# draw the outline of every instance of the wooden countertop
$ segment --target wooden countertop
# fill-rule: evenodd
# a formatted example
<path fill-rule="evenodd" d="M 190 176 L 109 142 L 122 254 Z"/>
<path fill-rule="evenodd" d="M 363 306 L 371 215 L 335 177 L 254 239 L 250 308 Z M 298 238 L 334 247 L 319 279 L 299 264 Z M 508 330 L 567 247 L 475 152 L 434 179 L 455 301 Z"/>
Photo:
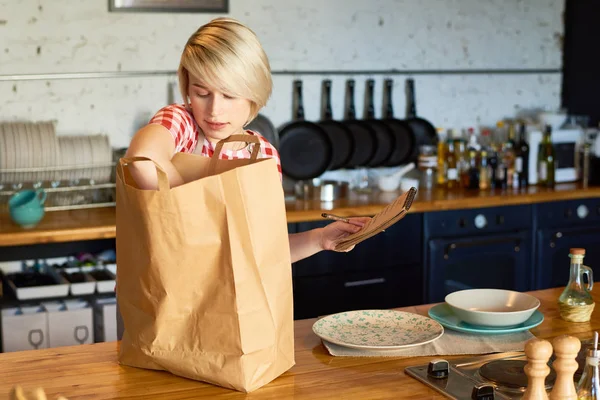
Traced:
<path fill-rule="evenodd" d="M 117 363 L 118 342 L 114 342 L 22 352 L 0 354 L 0 397 L 5 399 L 12 386 L 18 384 L 27 389 L 43 387 L 51 400 L 58 394 L 66 396 L 69 400 L 99 398 L 104 399 L 127 398 L 170 399 L 212 398 L 227 399 L 390 399 L 394 398 L 429 399 L 444 399 L 442 395 L 403 373 L 405 367 L 426 363 L 434 357 L 393 358 L 383 357 L 331 357 L 311 329 L 315 319 L 295 321 L 296 365 L 271 383 L 249 394 L 245 394 L 199 382 L 178 377 L 168 373 L 122 366 Z M 544 322 L 530 331 L 537 337 L 549 338 L 568 333 L 582 339 L 591 339 L 594 330 L 600 329 L 600 312 L 596 311 L 589 323 L 569 323 L 559 319 L 556 301 L 563 288 L 530 292 L 541 300 L 540 310 L 545 316 Z M 400 309 L 425 315 L 431 304 Z M 596 302 L 600 301 L 600 287 L 596 286 L 593 293 Z"/>
<path fill-rule="evenodd" d="M 14 224 L 6 213 L 0 213 L 0 246 L 13 246 L 46 243 L 115 238 L 115 208 L 100 208 L 95 209 L 48 212 L 40 224 L 33 229 L 25 230 Z M 422 212 L 536 203 L 562 200 L 600 197 L 600 187 L 583 189 L 576 184 L 562 184 L 553 189 L 547 189 L 533 186 L 523 191 L 448 191 L 440 189 L 431 191 L 419 191 L 410 212 Z M 331 202 L 305 201 L 298 200 L 286 201 L 287 218 L 290 223 L 322 220 L 321 213 L 325 211 L 344 216 L 375 215 L 401 193 L 377 191 L 369 194 L 351 193 L 349 197 Z"/>

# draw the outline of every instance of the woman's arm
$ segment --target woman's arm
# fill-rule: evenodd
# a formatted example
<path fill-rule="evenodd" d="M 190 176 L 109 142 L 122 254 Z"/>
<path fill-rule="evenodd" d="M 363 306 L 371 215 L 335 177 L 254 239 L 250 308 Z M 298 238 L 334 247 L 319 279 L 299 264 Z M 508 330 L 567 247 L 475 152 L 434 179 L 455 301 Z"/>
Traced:
<path fill-rule="evenodd" d="M 336 245 L 343 239 L 349 235 L 358 232 L 370 218 L 368 217 L 357 217 L 355 218 L 350 218 L 350 223 L 340 221 L 331 223 L 323 228 L 319 228 L 295 234 L 289 234 L 289 240 L 291 259 L 292 263 L 311 256 L 323 250 L 335 250 Z M 353 250 L 353 246 L 346 251 Z"/>
<path fill-rule="evenodd" d="M 171 162 L 171 159 L 175 151 L 175 141 L 172 135 L 164 126 L 156 124 L 150 124 L 140 129 L 134 136 L 125 156 L 128 157 L 142 156 L 152 159 L 164 169 L 168 176 L 171 187 L 175 187 L 184 183 L 182 177 Z M 152 162 L 146 161 L 140 161 L 131 164 L 129 168 L 132 175 L 140 189 L 156 190 L 158 186 L 156 168 Z"/>

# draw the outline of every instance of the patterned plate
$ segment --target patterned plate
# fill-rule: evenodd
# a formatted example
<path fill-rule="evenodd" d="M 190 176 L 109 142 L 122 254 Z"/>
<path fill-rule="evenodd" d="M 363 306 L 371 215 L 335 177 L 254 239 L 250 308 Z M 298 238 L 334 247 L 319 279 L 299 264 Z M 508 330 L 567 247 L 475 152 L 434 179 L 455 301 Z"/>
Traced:
<path fill-rule="evenodd" d="M 434 341 L 443 334 L 444 328 L 437 322 L 427 317 L 412 313 L 390 310 L 360 310 L 339 313 L 325 317 L 317 321 L 313 326 L 314 333 L 321 338 L 332 343 L 351 348 L 375 350 L 389 350 L 417 346 Z"/>

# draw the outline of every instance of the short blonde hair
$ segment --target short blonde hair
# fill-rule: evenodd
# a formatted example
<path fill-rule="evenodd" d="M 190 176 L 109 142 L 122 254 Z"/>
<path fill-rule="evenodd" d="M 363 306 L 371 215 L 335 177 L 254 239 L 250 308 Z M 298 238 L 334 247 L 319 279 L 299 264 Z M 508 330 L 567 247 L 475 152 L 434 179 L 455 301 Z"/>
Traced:
<path fill-rule="evenodd" d="M 255 33 L 250 29 L 237 20 L 229 18 L 217 18 L 202 26 L 188 39 L 182 54 L 178 72 L 180 90 L 186 106 L 189 107 L 188 88 L 191 74 L 199 79 L 208 86 L 229 96 L 245 98 L 251 102 L 251 110 L 247 124 L 256 117 L 260 109 L 265 106 L 272 92 L 272 81 L 269 61 Z"/>

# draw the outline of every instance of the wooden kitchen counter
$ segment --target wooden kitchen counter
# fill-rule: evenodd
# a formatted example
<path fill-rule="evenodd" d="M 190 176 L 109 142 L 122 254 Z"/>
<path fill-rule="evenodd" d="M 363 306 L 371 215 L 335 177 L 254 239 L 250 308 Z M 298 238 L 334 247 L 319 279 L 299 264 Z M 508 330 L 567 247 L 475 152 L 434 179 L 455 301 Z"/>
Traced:
<path fill-rule="evenodd" d="M 27 389 L 39 386 L 44 388 L 50 400 L 57 394 L 62 394 L 70 400 L 81 399 L 209 399 L 367 399 L 371 400 L 404 398 L 417 399 L 441 399 L 445 397 L 403 373 L 405 367 L 426 363 L 434 357 L 393 358 L 379 357 L 331 357 L 311 329 L 315 319 L 295 321 L 296 366 L 269 384 L 249 394 L 242 393 L 175 376 L 169 373 L 120 366 L 117 362 L 118 343 L 114 342 L 22 352 L 0 354 L 0 398 L 6 398 L 12 386 L 18 384 Z M 589 323 L 568 323 L 558 317 L 556 301 L 561 292 L 562 288 L 530 292 L 541 300 L 540 310 L 545 316 L 544 322 L 530 331 L 537 337 L 549 338 L 568 333 L 583 339 L 591 338 L 594 330 L 600 329 L 600 313 L 597 309 Z M 399 309 L 425 315 L 431 304 Z M 593 293 L 596 302 L 600 301 L 600 287 L 595 286 Z"/>
<path fill-rule="evenodd" d="M 14 224 L 6 213 L 0 213 L 0 246 L 10 246 L 114 238 L 116 233 L 115 224 L 115 208 L 100 208 L 95 209 L 48 212 L 40 224 L 33 229 L 25 230 Z M 583 198 L 600 197 L 600 186 L 584 189 L 576 184 L 560 184 L 554 189 L 547 189 L 533 186 L 523 191 L 448 191 L 441 189 L 430 191 L 420 190 L 410 212 L 422 212 L 526 204 Z M 377 191 L 370 194 L 361 194 L 351 193 L 349 197 L 331 202 L 291 200 L 286 202 L 287 220 L 291 223 L 322 220 L 321 213 L 325 211 L 343 216 L 374 215 L 401 194 L 399 193 Z"/>

